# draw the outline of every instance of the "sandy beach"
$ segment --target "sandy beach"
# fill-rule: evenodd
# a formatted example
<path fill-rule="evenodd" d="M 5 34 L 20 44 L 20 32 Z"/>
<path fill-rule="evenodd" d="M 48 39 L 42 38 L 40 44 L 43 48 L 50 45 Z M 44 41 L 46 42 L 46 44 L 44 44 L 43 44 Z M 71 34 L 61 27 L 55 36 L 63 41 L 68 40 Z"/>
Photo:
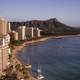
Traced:
<path fill-rule="evenodd" d="M 16 54 L 17 54 L 25 47 L 33 43 L 35 43 L 45 41 L 52 38 L 53 39 L 60 39 L 66 37 L 72 37 L 76 36 L 80 37 L 80 35 L 69 35 L 65 36 L 54 36 L 42 38 L 37 40 L 27 41 L 22 44 L 18 46 L 15 46 L 15 48 L 12 52 L 13 58 L 13 65 L 18 64 L 16 63 L 21 64 L 21 62 L 17 59 Z M 36 79 L 32 77 L 32 80 L 36 80 Z"/>
<path fill-rule="evenodd" d="M 16 62 L 17 63 L 21 64 L 21 62 L 17 59 L 16 54 L 18 54 L 24 47 L 29 45 L 30 44 L 43 41 L 47 40 L 53 37 L 45 37 L 47 38 L 42 38 L 37 40 L 27 41 L 22 44 L 18 46 L 14 46 L 15 50 L 14 48 L 12 52 L 13 58 L 13 62 L 14 66 Z"/>
<path fill-rule="evenodd" d="M 30 44 L 43 41 L 47 40 L 53 37 L 45 37 L 47 38 L 42 38 L 37 40 L 27 41 L 22 44 L 18 46 L 14 46 L 15 50 L 14 48 L 12 52 L 13 57 L 12 55 L 13 63 L 14 67 L 16 64 L 23 64 L 17 59 L 16 54 L 17 54 L 26 46 L 28 46 Z M 31 76 L 31 80 L 37 80 L 37 79 Z"/>
<path fill-rule="evenodd" d="M 15 46 L 15 48 L 12 52 L 13 56 L 13 62 L 14 66 L 16 62 L 17 63 L 21 64 L 21 62 L 17 59 L 16 54 L 20 52 L 24 47 L 29 45 L 33 43 L 40 42 L 53 38 L 54 39 L 60 39 L 66 37 L 72 37 L 76 36 L 80 37 L 80 35 L 65 35 L 67 36 L 63 35 L 65 36 L 53 36 L 41 38 L 37 40 L 27 41 L 22 44 L 18 46 Z"/>

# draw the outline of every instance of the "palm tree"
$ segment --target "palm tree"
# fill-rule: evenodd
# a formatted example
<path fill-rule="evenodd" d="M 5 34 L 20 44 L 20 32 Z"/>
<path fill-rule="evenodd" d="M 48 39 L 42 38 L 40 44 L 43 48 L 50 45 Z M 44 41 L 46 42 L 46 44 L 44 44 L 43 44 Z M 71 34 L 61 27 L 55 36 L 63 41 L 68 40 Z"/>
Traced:
<path fill-rule="evenodd" d="M 16 71 L 20 70 L 21 66 L 20 64 L 16 64 L 15 67 Z"/>
<path fill-rule="evenodd" d="M 28 79 L 29 80 L 30 76 L 29 75 L 29 71 L 25 68 L 26 67 L 22 65 L 22 69 L 21 67 L 20 71 L 22 74 L 24 78 L 24 79 Z"/>

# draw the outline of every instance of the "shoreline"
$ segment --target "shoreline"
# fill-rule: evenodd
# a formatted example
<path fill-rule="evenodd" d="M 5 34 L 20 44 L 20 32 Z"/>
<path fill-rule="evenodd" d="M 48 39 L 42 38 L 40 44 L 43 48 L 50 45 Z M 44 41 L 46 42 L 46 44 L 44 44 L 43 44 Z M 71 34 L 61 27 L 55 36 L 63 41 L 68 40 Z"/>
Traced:
<path fill-rule="evenodd" d="M 22 44 L 18 46 L 13 47 L 16 48 L 12 50 L 13 60 L 14 58 L 13 63 L 15 66 L 15 63 L 23 64 L 17 59 L 16 54 L 19 54 L 20 50 L 21 52 L 23 48 L 26 47 L 31 44 L 39 42 L 45 41 L 52 38 L 53 37 L 43 37 L 45 38 L 41 38 L 37 40 L 27 41 Z"/>
<path fill-rule="evenodd" d="M 17 64 L 23 65 L 22 64 L 20 61 L 20 59 L 19 61 L 16 55 L 17 54 L 19 54 L 20 50 L 21 52 L 23 48 L 26 47 L 31 44 L 38 42 L 44 41 L 49 39 L 53 37 L 44 37 L 46 38 L 42 38 L 37 40 L 27 41 L 22 44 L 18 46 L 15 46 L 15 49 L 12 50 L 12 53 L 13 57 L 12 55 L 13 62 L 12 62 L 14 66 Z M 31 80 L 36 80 L 38 79 L 34 78 L 30 73 Z"/>
<path fill-rule="evenodd" d="M 29 45 L 34 43 L 43 42 L 49 39 L 60 39 L 65 38 L 76 37 L 80 37 L 80 35 L 66 35 L 64 36 L 53 36 L 41 38 L 37 40 L 27 41 L 26 41 L 22 44 L 18 46 L 15 46 L 15 49 L 12 50 L 12 54 L 13 56 L 12 57 L 13 61 L 13 65 L 19 64 L 23 65 L 22 64 L 20 61 L 20 59 L 19 61 L 16 55 L 20 53 L 19 52 L 23 50 L 23 48 L 28 46 Z M 32 80 L 36 80 L 38 79 L 34 78 L 30 73 Z"/>
<path fill-rule="evenodd" d="M 37 40 L 27 41 L 22 44 L 18 46 L 15 46 L 15 49 L 12 50 L 13 60 L 14 58 L 13 63 L 15 66 L 15 63 L 23 64 L 17 59 L 16 54 L 17 54 L 21 51 L 22 51 L 23 48 L 26 47 L 31 44 L 45 41 L 49 39 L 58 39 L 65 38 L 69 37 L 67 38 L 72 37 L 80 37 L 80 33 L 79 35 L 70 35 L 58 36 L 53 36 L 41 38 Z"/>

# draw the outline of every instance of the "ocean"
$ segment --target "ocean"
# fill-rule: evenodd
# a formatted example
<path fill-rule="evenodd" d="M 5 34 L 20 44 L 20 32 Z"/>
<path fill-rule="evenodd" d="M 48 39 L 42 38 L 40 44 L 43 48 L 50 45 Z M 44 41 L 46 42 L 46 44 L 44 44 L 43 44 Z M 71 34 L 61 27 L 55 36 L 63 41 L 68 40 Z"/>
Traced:
<path fill-rule="evenodd" d="M 80 80 L 80 37 L 64 37 L 66 38 L 58 39 L 50 39 L 43 42 L 33 43 L 33 44 L 26 47 L 18 54 L 17 53 L 17 57 L 22 63 L 23 64 L 27 64 L 28 62 L 28 57 L 30 58 L 30 62 L 32 65 L 34 70 L 35 69 L 36 69 L 39 63 L 40 67 L 41 65 L 42 74 L 43 74 L 45 78 L 42 80 Z"/>

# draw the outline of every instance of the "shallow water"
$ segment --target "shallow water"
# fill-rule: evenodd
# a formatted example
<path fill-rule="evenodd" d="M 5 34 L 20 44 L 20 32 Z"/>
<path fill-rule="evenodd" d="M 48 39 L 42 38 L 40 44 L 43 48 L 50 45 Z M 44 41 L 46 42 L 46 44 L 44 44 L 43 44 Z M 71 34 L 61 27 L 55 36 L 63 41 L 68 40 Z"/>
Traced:
<path fill-rule="evenodd" d="M 45 79 L 43 80 L 80 80 L 80 37 L 71 37 L 73 38 L 69 38 L 55 39 L 50 39 L 46 41 L 33 44 L 34 45 L 29 45 L 29 46 L 24 48 L 22 52 L 21 50 L 21 53 L 17 55 L 18 59 L 24 64 L 27 64 L 28 62 L 28 56 L 30 57 L 30 61 L 33 65 L 33 69 L 34 68 L 39 64 L 40 64 L 42 68 L 42 72 L 45 77 Z"/>

